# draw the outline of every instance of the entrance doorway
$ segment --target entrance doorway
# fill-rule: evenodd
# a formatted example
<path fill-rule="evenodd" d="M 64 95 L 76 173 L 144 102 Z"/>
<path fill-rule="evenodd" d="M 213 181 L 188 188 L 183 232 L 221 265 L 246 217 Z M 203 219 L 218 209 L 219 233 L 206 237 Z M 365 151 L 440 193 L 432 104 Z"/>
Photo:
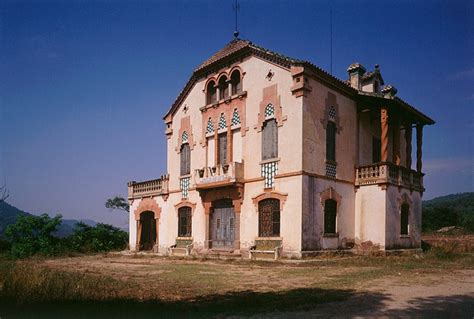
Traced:
<path fill-rule="evenodd" d="M 231 199 L 224 199 L 213 202 L 213 209 L 211 223 L 211 240 L 213 249 L 234 249 L 235 229 L 235 214 L 233 205 Z"/>
<path fill-rule="evenodd" d="M 154 213 L 150 211 L 145 211 L 140 216 L 140 222 L 141 230 L 140 239 L 139 250 L 152 250 L 156 242 L 156 226 L 155 217 Z"/>

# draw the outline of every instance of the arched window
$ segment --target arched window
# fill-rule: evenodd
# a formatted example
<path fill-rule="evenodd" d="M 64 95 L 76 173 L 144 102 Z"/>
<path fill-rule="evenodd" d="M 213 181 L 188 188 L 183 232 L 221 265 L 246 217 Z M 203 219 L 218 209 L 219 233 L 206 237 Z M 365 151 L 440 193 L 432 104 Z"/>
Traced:
<path fill-rule="evenodd" d="M 215 103 L 217 100 L 217 93 L 216 86 L 214 81 L 210 81 L 207 86 L 207 92 L 206 103 L 209 104 Z"/>
<path fill-rule="evenodd" d="M 408 235 L 409 233 L 409 204 L 405 203 L 401 205 L 400 225 L 400 234 L 403 235 Z"/>
<path fill-rule="evenodd" d="M 178 237 L 191 237 L 192 233 L 192 220 L 191 207 L 189 207 L 185 206 L 178 209 Z"/>
<path fill-rule="evenodd" d="M 328 121 L 326 129 L 326 160 L 333 161 L 335 161 L 336 149 L 335 151 L 336 145 L 336 125 L 333 121 Z"/>
<path fill-rule="evenodd" d="M 335 200 L 331 199 L 327 199 L 326 201 L 325 199 L 324 212 L 324 233 L 327 234 L 335 234 L 336 232 L 336 225 L 337 207 L 337 203 Z"/>
<path fill-rule="evenodd" d="M 241 76 L 239 71 L 238 70 L 234 70 L 231 75 L 231 79 L 232 95 L 240 93 L 242 90 Z"/>
<path fill-rule="evenodd" d="M 273 159 L 278 157 L 278 130 L 277 123 L 275 119 L 271 119 L 264 122 L 262 132 L 262 160 Z"/>
<path fill-rule="evenodd" d="M 266 199 L 259 202 L 259 237 L 280 237 L 280 200 L 271 198 L 270 199 Z"/>
<path fill-rule="evenodd" d="M 226 98 L 229 97 L 229 87 L 226 76 L 222 76 L 219 80 L 219 85 L 218 83 L 219 89 L 219 99 L 221 99 L 221 100 Z"/>
<path fill-rule="evenodd" d="M 190 147 L 188 143 L 184 143 L 181 147 L 180 152 L 180 174 L 181 176 L 190 174 Z"/>

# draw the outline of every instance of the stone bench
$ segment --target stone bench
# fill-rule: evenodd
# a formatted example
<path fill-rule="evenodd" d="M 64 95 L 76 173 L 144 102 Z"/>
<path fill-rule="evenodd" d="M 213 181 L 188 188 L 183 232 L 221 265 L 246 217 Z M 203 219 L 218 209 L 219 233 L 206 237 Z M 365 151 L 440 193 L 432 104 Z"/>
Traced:
<path fill-rule="evenodd" d="M 176 241 L 175 245 L 170 246 L 169 248 L 169 252 L 170 256 L 177 255 L 179 255 L 190 256 L 193 245 L 193 239 L 191 238 L 177 238 Z"/>
<path fill-rule="evenodd" d="M 255 245 L 250 248 L 249 253 L 249 259 L 255 260 L 259 256 L 263 257 L 266 256 L 273 257 L 274 260 L 277 260 L 281 255 L 283 246 L 282 245 L 282 239 L 278 238 L 279 239 L 272 239 L 267 238 L 263 239 L 255 239 Z"/>

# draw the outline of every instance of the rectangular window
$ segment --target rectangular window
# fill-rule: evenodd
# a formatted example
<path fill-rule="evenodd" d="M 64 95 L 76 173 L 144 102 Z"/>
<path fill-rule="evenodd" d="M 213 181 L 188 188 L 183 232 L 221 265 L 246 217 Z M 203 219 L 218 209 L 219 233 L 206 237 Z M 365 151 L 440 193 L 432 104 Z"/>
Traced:
<path fill-rule="evenodd" d="M 377 163 L 381 161 L 381 140 L 374 137 L 372 139 L 372 163 Z"/>
<path fill-rule="evenodd" d="M 225 133 L 218 135 L 218 164 L 222 165 L 226 165 L 227 163 L 227 134 Z"/>
<path fill-rule="evenodd" d="M 273 159 L 278 157 L 278 129 L 276 120 L 272 119 L 265 122 L 263 127 L 262 134 L 262 160 Z"/>
<path fill-rule="evenodd" d="M 336 126 L 334 122 L 330 121 L 327 123 L 326 132 L 326 160 L 332 161 L 336 161 L 335 157 L 336 149 L 335 151 L 336 144 L 336 140 L 335 142 L 336 136 Z"/>
<path fill-rule="evenodd" d="M 178 228 L 178 236 L 181 237 L 191 237 L 192 221 L 192 217 L 191 208 L 189 207 L 183 207 L 178 210 L 178 218 L 179 216 L 178 223 L 179 223 Z"/>
<path fill-rule="evenodd" d="M 181 146 L 180 159 L 180 174 L 181 176 L 190 174 L 190 149 L 189 144 L 186 143 Z"/>

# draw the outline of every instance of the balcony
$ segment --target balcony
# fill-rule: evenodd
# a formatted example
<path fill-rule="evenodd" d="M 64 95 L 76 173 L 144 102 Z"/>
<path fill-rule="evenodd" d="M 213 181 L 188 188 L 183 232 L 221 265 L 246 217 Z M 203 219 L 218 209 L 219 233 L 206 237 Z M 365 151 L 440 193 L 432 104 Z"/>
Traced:
<path fill-rule="evenodd" d="M 239 183 L 243 183 L 244 178 L 243 163 L 233 162 L 225 165 L 219 165 L 212 167 L 208 167 L 195 170 L 194 177 L 194 181 L 197 189 L 205 189 L 219 187 L 230 186 Z"/>
<path fill-rule="evenodd" d="M 168 187 L 169 175 L 164 175 L 157 179 L 147 181 L 139 182 L 132 181 L 128 183 L 128 198 L 131 199 L 141 198 L 147 196 L 153 196 L 165 194 L 168 194 Z"/>
<path fill-rule="evenodd" d="M 424 191 L 423 182 L 423 174 L 391 163 L 377 163 L 363 166 L 356 168 L 356 174 L 355 185 L 359 186 L 381 184 L 390 184 L 415 190 L 420 191 Z"/>

